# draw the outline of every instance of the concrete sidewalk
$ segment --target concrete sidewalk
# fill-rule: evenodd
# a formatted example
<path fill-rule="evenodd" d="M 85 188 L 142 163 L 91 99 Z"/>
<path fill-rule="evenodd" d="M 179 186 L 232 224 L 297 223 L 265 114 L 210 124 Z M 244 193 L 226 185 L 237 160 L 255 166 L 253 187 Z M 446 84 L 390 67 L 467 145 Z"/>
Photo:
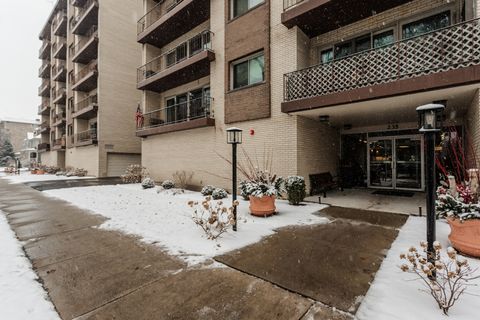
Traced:
<path fill-rule="evenodd" d="M 105 219 L 70 205 L 66 202 L 46 197 L 38 191 L 21 184 L 11 184 L 0 178 L 0 208 L 6 215 L 19 240 L 25 241 L 24 248 L 52 301 L 63 319 L 239 319 L 302 319 L 311 309 L 314 304 L 312 300 L 280 288 L 270 283 L 227 267 L 201 266 L 189 270 L 183 262 L 167 254 L 156 246 L 142 244 L 135 238 L 122 234 L 97 228 Z M 326 312 L 321 306 L 321 312 Z"/>

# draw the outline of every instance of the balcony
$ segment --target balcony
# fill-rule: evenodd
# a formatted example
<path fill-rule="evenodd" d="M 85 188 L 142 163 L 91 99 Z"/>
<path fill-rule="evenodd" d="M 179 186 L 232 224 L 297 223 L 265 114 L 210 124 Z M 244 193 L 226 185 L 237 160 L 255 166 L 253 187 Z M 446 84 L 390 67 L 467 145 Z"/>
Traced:
<path fill-rule="evenodd" d="M 41 86 L 39 88 L 38 92 L 39 96 L 46 97 L 50 97 L 50 79 L 44 79 L 42 82 Z"/>
<path fill-rule="evenodd" d="M 38 152 L 45 152 L 50 151 L 50 144 L 46 143 L 40 143 L 37 147 Z"/>
<path fill-rule="evenodd" d="M 72 90 L 77 91 L 89 92 L 97 87 L 97 78 L 98 74 L 97 67 L 97 61 L 95 60 L 85 66 L 76 74 L 72 78 Z"/>
<path fill-rule="evenodd" d="M 284 0 L 284 11 L 281 17 L 282 22 L 286 27 L 291 28 L 297 26 L 307 35 L 311 38 L 320 34 L 328 32 L 369 17 L 400 5 L 413 1 L 414 0 L 385 0 L 381 1 L 375 0 L 365 0 L 361 1 L 355 0 Z"/>
<path fill-rule="evenodd" d="M 160 48 L 177 38 L 191 30 L 210 18 L 210 0 L 161 0 L 155 7 L 148 12 L 138 21 L 137 28 L 137 41 L 141 43 L 148 43 Z"/>
<path fill-rule="evenodd" d="M 78 35 L 83 35 L 94 25 L 98 25 L 98 0 L 86 0 L 83 6 L 78 8 L 77 14 L 72 18 L 71 23 L 71 29 L 73 34 Z"/>
<path fill-rule="evenodd" d="M 53 80 L 59 82 L 65 82 L 66 80 L 66 66 L 64 62 L 62 62 L 53 66 L 52 69 Z"/>
<path fill-rule="evenodd" d="M 98 143 L 97 136 L 97 130 L 95 129 L 91 129 L 75 134 L 75 145 L 76 147 L 89 145 L 96 144 Z"/>
<path fill-rule="evenodd" d="M 42 63 L 42 64 L 39 69 L 39 76 L 40 78 L 49 79 L 50 77 L 50 68 L 51 66 L 50 61 L 46 60 L 45 59 Z"/>
<path fill-rule="evenodd" d="M 54 87 L 52 91 L 52 103 L 55 104 L 65 105 L 66 101 L 66 88 L 64 87 L 60 87 L 56 88 Z"/>
<path fill-rule="evenodd" d="M 97 95 L 93 95 L 86 98 L 80 101 L 74 105 L 74 110 L 71 118 L 88 119 L 96 118 L 98 109 Z"/>
<path fill-rule="evenodd" d="M 39 59 L 46 59 L 50 57 L 50 51 L 51 45 L 50 41 L 44 40 L 40 49 L 39 50 Z"/>
<path fill-rule="evenodd" d="M 80 63 L 85 64 L 93 60 L 97 59 L 98 53 L 98 33 L 97 26 L 95 25 L 86 33 L 85 37 L 78 41 L 75 45 L 70 48 L 70 56 L 72 57 L 72 61 L 76 63 Z"/>
<path fill-rule="evenodd" d="M 44 99 L 46 100 L 43 100 L 41 105 L 38 106 L 38 115 L 41 115 L 48 116 L 50 112 L 50 104 L 49 99 Z"/>
<path fill-rule="evenodd" d="M 413 38 L 405 39 L 383 47 L 373 49 L 290 73 L 284 75 L 284 103 L 282 103 L 282 111 L 287 113 L 368 100 L 464 85 L 480 82 L 480 21 L 476 19 L 433 31 Z"/>
<path fill-rule="evenodd" d="M 58 36 L 57 41 L 54 42 L 52 46 L 53 57 L 57 59 L 65 60 L 66 58 L 66 39 L 64 38 L 59 37 Z"/>
<path fill-rule="evenodd" d="M 59 139 L 55 139 L 53 142 L 52 146 L 52 150 L 65 150 L 66 146 L 66 140 L 65 136 Z"/>
<path fill-rule="evenodd" d="M 204 98 L 193 99 L 187 102 L 177 104 L 145 113 L 142 127 L 138 128 L 136 135 L 140 137 L 171 132 L 211 126 L 215 126 L 215 122 L 211 108 L 211 98 Z"/>
<path fill-rule="evenodd" d="M 48 121 L 45 121 L 41 123 L 40 127 L 38 132 L 41 134 L 47 133 L 50 132 L 50 126 Z"/>
<path fill-rule="evenodd" d="M 213 34 L 209 31 L 205 31 L 184 42 L 175 48 L 149 62 L 137 70 L 137 88 L 143 90 L 149 90 L 157 92 L 162 92 L 209 75 L 210 73 L 210 62 L 215 60 L 215 55 L 211 48 L 211 38 Z"/>
<path fill-rule="evenodd" d="M 71 5 L 77 7 L 83 7 L 85 4 L 86 0 L 71 0 Z"/>
<path fill-rule="evenodd" d="M 65 124 L 66 122 L 66 114 L 65 112 L 61 112 L 53 115 L 53 121 L 52 126 L 55 127 L 61 126 Z"/>
<path fill-rule="evenodd" d="M 66 36 L 67 28 L 67 11 L 65 10 L 60 10 L 62 11 L 58 11 L 52 22 L 52 26 L 53 32 L 54 35 L 59 36 L 65 37 Z"/>

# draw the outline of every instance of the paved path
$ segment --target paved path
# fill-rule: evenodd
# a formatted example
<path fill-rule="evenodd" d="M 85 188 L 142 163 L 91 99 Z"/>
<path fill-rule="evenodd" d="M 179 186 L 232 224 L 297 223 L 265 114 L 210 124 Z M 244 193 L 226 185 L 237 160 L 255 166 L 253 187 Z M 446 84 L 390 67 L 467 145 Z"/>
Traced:
<path fill-rule="evenodd" d="M 0 209 L 6 214 L 11 226 L 21 241 L 26 241 L 25 250 L 58 311 L 63 319 L 219 319 L 301 319 L 311 308 L 314 302 L 306 298 L 275 286 L 270 283 L 226 267 L 204 266 L 188 270 L 183 262 L 168 255 L 156 246 L 142 244 L 134 238 L 118 233 L 97 228 L 105 219 L 70 205 L 66 202 L 45 197 L 38 191 L 21 184 L 11 184 L 0 178 Z"/>

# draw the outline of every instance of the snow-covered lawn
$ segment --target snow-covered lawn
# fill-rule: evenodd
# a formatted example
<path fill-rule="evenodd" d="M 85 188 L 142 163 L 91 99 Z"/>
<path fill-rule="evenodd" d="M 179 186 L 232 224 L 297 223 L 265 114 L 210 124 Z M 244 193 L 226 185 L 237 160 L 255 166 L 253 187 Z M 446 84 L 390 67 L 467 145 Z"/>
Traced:
<path fill-rule="evenodd" d="M 480 278 L 474 281 L 478 286 L 468 287 L 467 293 L 463 295 L 449 312 L 449 317 L 443 315 L 433 298 L 426 293 L 419 290 L 424 288 L 419 281 L 409 281 L 416 276 L 401 271 L 399 267 L 402 263 L 399 257 L 401 253 L 406 253 L 411 245 L 419 247 L 419 242 L 425 240 L 426 218 L 410 217 L 392 246 L 376 275 L 375 279 L 359 309 L 356 316 L 360 320 L 402 320 L 411 319 L 434 320 L 444 319 L 465 320 L 478 319 L 480 296 Z M 447 223 L 443 221 L 437 221 L 437 239 L 445 250 L 449 245 L 448 236 L 450 229 Z M 468 258 L 470 265 L 473 269 L 480 268 L 480 260 Z M 480 275 L 479 269 L 476 275 Z"/>
<path fill-rule="evenodd" d="M 31 268 L 30 262 L 25 256 L 20 244 L 11 230 L 4 214 L 0 210 L 0 307 L 1 319 L 16 320 L 51 320 L 60 319 L 42 286 L 37 281 L 37 277 Z"/>
<path fill-rule="evenodd" d="M 207 239 L 200 227 L 194 224 L 191 218 L 193 210 L 186 204 L 190 200 L 199 200 L 203 199 L 200 193 L 187 191 L 183 194 L 173 195 L 167 191 L 157 193 L 156 189 L 143 190 L 139 184 L 130 185 L 102 186 L 49 190 L 44 192 L 51 196 L 63 199 L 73 204 L 110 218 L 100 227 L 108 229 L 118 230 L 139 236 L 147 243 L 155 243 L 165 247 L 171 254 L 180 256 L 190 264 L 196 264 L 216 255 L 224 253 L 257 242 L 263 237 L 275 233 L 274 229 L 287 226 L 327 223 L 328 219 L 312 214 L 326 207 L 322 204 L 308 204 L 304 206 L 290 206 L 287 201 L 276 201 L 278 215 L 267 218 L 257 218 L 248 214 L 248 202 L 240 200 L 238 216 L 238 232 L 230 231 L 215 241 Z M 231 200 L 224 200 L 225 203 L 231 203 Z"/>
<path fill-rule="evenodd" d="M 28 182 L 45 181 L 60 180 L 83 179 L 90 179 L 94 177 L 78 177 L 74 176 L 70 177 L 62 176 L 58 176 L 51 174 L 45 174 L 41 175 L 31 174 L 30 171 L 21 171 L 20 175 L 7 174 L 3 173 L 0 178 L 8 180 L 13 183 L 23 183 Z"/>

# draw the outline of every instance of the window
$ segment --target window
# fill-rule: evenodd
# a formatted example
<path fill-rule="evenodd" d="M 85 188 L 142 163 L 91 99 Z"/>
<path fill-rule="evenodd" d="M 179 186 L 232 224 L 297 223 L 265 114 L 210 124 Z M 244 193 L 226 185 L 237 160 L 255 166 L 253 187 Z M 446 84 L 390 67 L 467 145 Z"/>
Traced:
<path fill-rule="evenodd" d="M 373 48 L 376 48 L 384 46 L 392 43 L 395 41 L 394 36 L 394 31 L 392 30 L 391 30 L 379 33 L 373 35 Z"/>
<path fill-rule="evenodd" d="M 329 49 L 321 51 L 320 56 L 320 60 L 321 64 L 324 64 L 329 62 L 333 60 L 334 56 L 333 51 L 333 49 Z"/>
<path fill-rule="evenodd" d="M 365 51 L 371 49 L 371 37 L 369 33 L 368 35 L 355 39 L 355 52 L 360 52 Z"/>
<path fill-rule="evenodd" d="M 260 54 L 254 55 L 241 60 L 232 64 L 233 84 L 233 89 L 235 89 L 250 85 L 264 81 L 264 57 L 263 52 Z"/>
<path fill-rule="evenodd" d="M 402 26 L 402 35 L 403 39 L 407 39 L 413 37 L 436 30 L 450 25 L 450 11 L 447 11 L 425 18 L 406 24 Z"/>
<path fill-rule="evenodd" d="M 264 0 L 231 0 L 232 10 L 232 18 L 234 18 L 243 14 L 254 7 L 264 2 Z"/>

